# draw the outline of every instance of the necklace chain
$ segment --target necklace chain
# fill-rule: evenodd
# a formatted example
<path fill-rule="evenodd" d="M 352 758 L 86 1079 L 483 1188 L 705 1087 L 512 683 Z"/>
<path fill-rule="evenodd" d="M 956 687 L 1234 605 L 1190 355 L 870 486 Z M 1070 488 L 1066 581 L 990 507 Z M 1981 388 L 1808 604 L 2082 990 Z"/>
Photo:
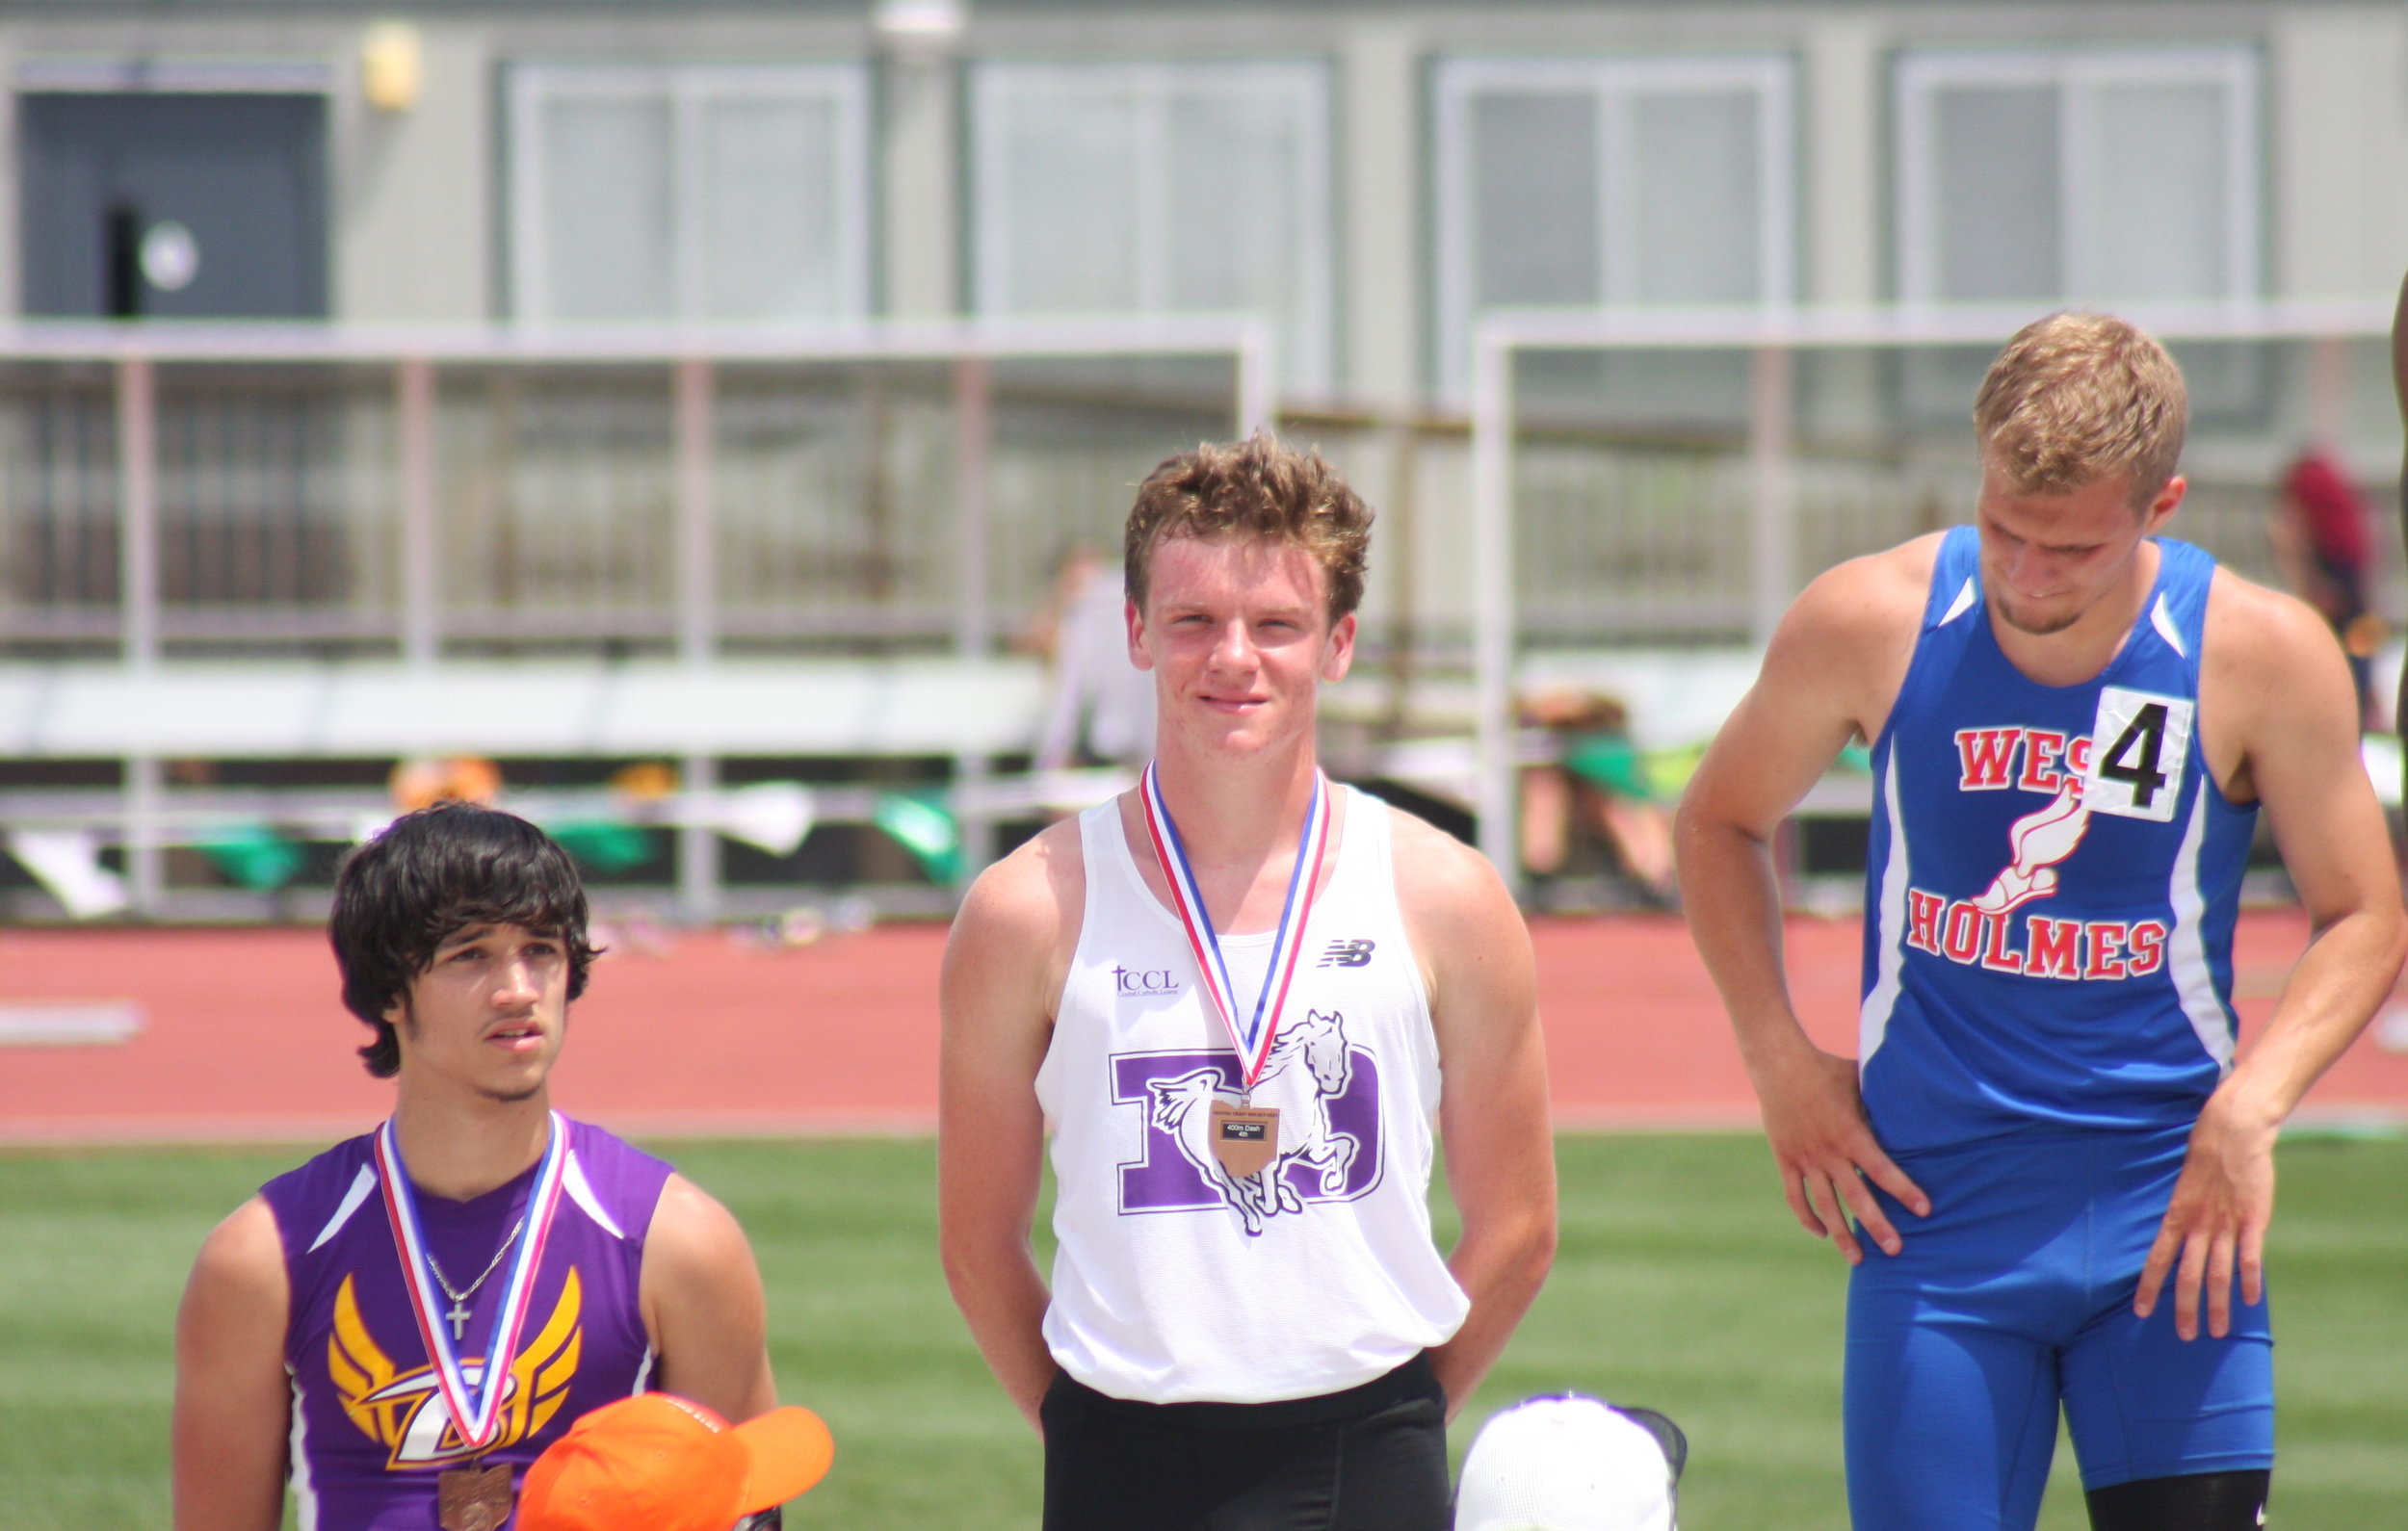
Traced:
<path fill-rule="evenodd" d="M 427 1263 L 447 1296 L 456 1304 L 463 1304 L 483 1285 L 512 1247 L 526 1221 L 524 1213 L 503 1238 L 491 1262 L 464 1290 L 455 1289 L 437 1262 L 431 1247 L 426 1250 Z"/>

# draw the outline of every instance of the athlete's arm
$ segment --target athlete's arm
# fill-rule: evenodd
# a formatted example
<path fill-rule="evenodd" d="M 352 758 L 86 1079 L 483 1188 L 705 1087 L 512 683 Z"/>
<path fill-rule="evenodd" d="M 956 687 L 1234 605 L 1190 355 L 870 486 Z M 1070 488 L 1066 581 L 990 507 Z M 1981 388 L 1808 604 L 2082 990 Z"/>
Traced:
<path fill-rule="evenodd" d="M 1439 1112 L 1447 1177 L 1463 1227 L 1448 1266 L 1471 1302 L 1464 1323 L 1431 1357 L 1452 1417 L 1463 1408 L 1534 1298 L 1552 1262 L 1557 1237 L 1556 1186 L 1543 1040 L 1536 1006 L 1534 960 L 1526 925 L 1490 864 L 1459 842 L 1404 814 L 1393 812 L 1400 901 L 1427 982 L 1444 1088 Z"/>
<path fill-rule="evenodd" d="M 2408 277 L 2404 277 L 2396 306 L 2391 336 L 2391 350 L 2395 398 L 2403 422 L 2408 422 Z M 2395 714 L 2395 727 L 2404 740 L 2408 742 L 2408 666 L 2403 666 Z M 2403 461 L 2403 496 L 2401 511 L 2404 532 L 2408 532 L 2408 461 Z M 2408 751 L 2403 751 L 2402 787 L 2408 791 Z"/>
<path fill-rule="evenodd" d="M 171 1428 L 173 1522 L 177 1531 L 275 1531 L 280 1524 L 292 1399 L 282 1355 L 290 1295 L 274 1212 L 263 1199 L 252 1198 L 212 1232 L 196 1260 L 176 1319 L 176 1377 Z"/>
<path fill-rule="evenodd" d="M 640 1303 L 657 1360 L 656 1381 L 661 1389 L 703 1404 L 732 1422 L 740 1422 L 772 1410 L 777 1401 L 766 1346 L 766 1304 L 754 1256 L 734 1215 L 680 1175 L 672 1175 L 663 1186 L 647 1233 L 640 1284 Z"/>
<path fill-rule="evenodd" d="M 1034 1092 L 1085 895 L 1076 819 L 1057 824 L 982 874 L 973 886 L 952 929 L 943 963 L 940 998 L 939 1200 L 942 1259 L 951 1291 L 980 1349 L 1013 1405 L 1039 1430 L 1038 1408 L 1057 1369 L 1039 1328 L 1050 1298 L 1030 1243 L 1043 1155 L 1043 1120 Z"/>
<path fill-rule="evenodd" d="M 1675 819 L 1681 882 L 1691 935 L 1720 993 L 1762 1107 L 1767 1133 L 1793 1213 L 1809 1233 L 1831 1239 L 1852 1264 L 1863 1255 L 1846 1216 L 1850 1209 L 1884 1251 L 1897 1252 L 1900 1237 L 1864 1182 L 1867 1176 L 1924 1216 L 1929 1201 L 1879 1147 L 1864 1116 L 1853 1060 L 1822 1051 L 1810 1040 L 1795 1017 L 1783 970 L 1782 903 L 1770 845 L 1783 820 L 1853 737 L 1875 738 L 1904 678 L 1918 629 L 1937 539 L 1926 539 L 1839 566 L 1817 579 L 1790 609 L 1770 643 L 1758 682 L 1721 728 L 1686 792 Z"/>
<path fill-rule="evenodd" d="M 2408 949 L 2408 931 L 2384 818 L 2361 761 L 2355 691 L 2342 655 L 2323 620 L 2302 604 L 2220 572 L 2212 589 L 2202 664 L 2200 714 L 2209 766 L 2242 799 L 2253 793 L 2265 809 L 2288 871 L 2314 926 L 2312 942 L 2288 980 L 2269 1025 L 2211 1097 L 2194 1129 L 2186 1162 L 2136 1290 L 2135 1310 L 2147 1317 L 2172 1274 L 2178 1334 L 2195 1337 L 2203 1294 L 2212 1335 L 2228 1333 L 2235 1272 L 2245 1303 L 2261 1300 L 2263 1246 L 2274 1201 L 2273 1151 L 2279 1128 L 2310 1087 L 2360 1032 L 2395 983 Z"/>

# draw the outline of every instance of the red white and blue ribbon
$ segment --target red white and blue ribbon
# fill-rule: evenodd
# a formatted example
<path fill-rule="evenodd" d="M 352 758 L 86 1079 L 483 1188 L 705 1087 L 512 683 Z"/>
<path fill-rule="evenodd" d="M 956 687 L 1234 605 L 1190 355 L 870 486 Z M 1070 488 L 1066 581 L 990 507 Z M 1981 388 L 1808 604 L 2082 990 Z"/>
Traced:
<path fill-rule="evenodd" d="M 497 1440 L 503 1425 L 502 1402 L 564 1182 L 569 1136 L 565 1122 L 552 1112 L 549 1140 L 531 1192 L 527 1214 L 518 1234 L 477 1386 L 468 1383 L 457 1350 L 440 1318 L 441 1308 L 411 1187 L 390 1118 L 374 1138 L 374 1151 L 387 1215 L 405 1274 L 411 1309 L 458 1436 L 469 1452 L 483 1451 Z"/>
<path fill-rule="evenodd" d="M 1161 796 L 1157 767 L 1150 763 L 1141 780 L 1141 799 L 1149 835 L 1197 966 L 1203 989 L 1231 1037 L 1248 1091 L 1259 1078 L 1268 1061 L 1303 946 L 1326 843 L 1328 824 L 1326 779 L 1318 772 L 1261 992 L 1244 1025 L 1219 943 L 1171 814 Z"/>

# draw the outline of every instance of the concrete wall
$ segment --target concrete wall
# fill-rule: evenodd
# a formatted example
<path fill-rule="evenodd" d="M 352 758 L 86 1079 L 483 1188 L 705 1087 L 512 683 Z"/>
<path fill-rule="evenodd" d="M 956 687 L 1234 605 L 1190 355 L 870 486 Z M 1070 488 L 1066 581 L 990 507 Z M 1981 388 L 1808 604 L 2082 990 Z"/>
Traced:
<path fill-rule="evenodd" d="M 2272 297 L 2365 299 L 2393 292 L 2408 254 L 2408 11 L 2395 4 L 1708 5 L 1665 3 L 1529 8 L 1422 5 L 1269 8 L 1243 18 L 1174 9 L 990 7 L 975 13 L 958 57 L 1086 58 L 1272 54 L 1330 59 L 1336 83 L 1339 284 L 1335 350 L 1346 393 L 1389 406 L 1412 400 L 1429 376 L 1431 300 L 1426 65 L 1441 54 L 1788 50 L 1798 60 L 1799 291 L 1809 300 L 1864 303 L 1892 292 L 1890 64 L 1900 49 L 1932 44 L 2237 40 L 2262 46 L 2266 63 L 2266 262 Z M 964 287 L 959 65 L 944 56 L 882 57 L 864 7 L 783 15 L 659 11 L 455 12 L 422 23 L 425 94 L 408 113 L 377 114 L 357 97 L 360 13 L 175 15 L 18 8 L 0 23 L 0 68 L 27 60 L 191 58 L 322 61 L 333 82 L 332 287 L 341 319 L 383 323 L 469 323 L 503 315 L 501 69 L 512 59 L 869 58 L 878 62 L 877 287 L 886 311 L 922 317 L 954 308 Z M 13 179 L 0 194 L 0 288 L 14 301 Z"/>

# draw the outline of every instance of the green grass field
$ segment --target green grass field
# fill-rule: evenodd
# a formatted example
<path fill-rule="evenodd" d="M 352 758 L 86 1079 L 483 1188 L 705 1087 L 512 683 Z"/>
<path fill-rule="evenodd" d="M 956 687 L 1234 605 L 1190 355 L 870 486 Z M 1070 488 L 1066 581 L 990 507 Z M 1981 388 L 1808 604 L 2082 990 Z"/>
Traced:
<path fill-rule="evenodd" d="M 1664 1409 L 1688 1431 L 1694 1451 L 1682 1503 L 1686 1531 L 1813 1531 L 1845 1526 L 1839 1458 L 1841 1262 L 1791 1224 L 1753 1137 L 1662 1136 L 1568 1137 L 1561 1142 L 1564 1246 L 1548 1288 L 1457 1434 L 1458 1451 L 1486 1412 L 1526 1392 L 1573 1388 Z M 819 1409 L 840 1441 L 835 1471 L 790 1514 L 790 1525 L 888 1531 L 1034 1524 L 1037 1447 L 996 1392 L 948 1301 L 934 1257 L 933 1147 L 918 1141 L 667 1145 L 666 1153 L 735 1209 L 752 1234 L 770 1288 L 774 1358 L 784 1398 Z M 0 1155 L 0 1525 L 14 1531 L 132 1531 L 167 1525 L 166 1449 L 173 1309 L 190 1257 L 208 1227 L 296 1152 L 106 1152 Z M 2408 1141 L 2308 1137 L 2282 1149 L 2283 1200 L 2272 1255 L 2282 1409 L 2274 1523 L 2288 1531 L 2365 1531 L 2408 1520 Z M 2062 1458 L 2042 1525 L 2059 1531 L 2084 1525 L 2068 1460 Z"/>

